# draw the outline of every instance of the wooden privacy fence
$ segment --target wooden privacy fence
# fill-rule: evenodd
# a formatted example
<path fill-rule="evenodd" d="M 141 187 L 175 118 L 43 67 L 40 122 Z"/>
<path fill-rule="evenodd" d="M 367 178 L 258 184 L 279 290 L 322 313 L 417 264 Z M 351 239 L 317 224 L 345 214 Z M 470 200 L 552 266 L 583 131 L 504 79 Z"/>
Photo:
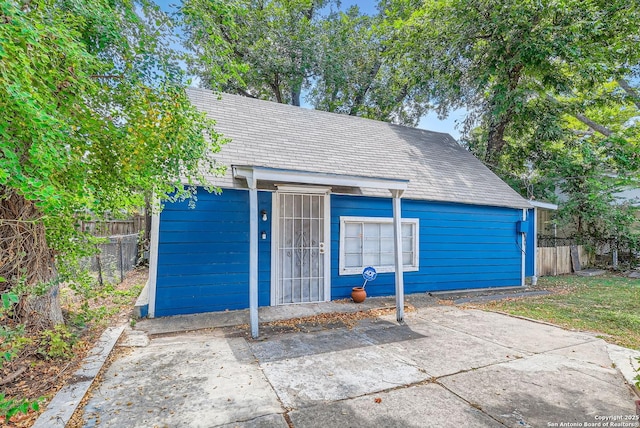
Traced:
<path fill-rule="evenodd" d="M 110 236 L 136 234 L 145 229 L 145 215 L 137 215 L 130 219 L 124 220 L 91 221 L 84 221 L 80 222 L 80 229 L 85 232 L 88 232 L 95 236 L 102 236 L 106 237 Z"/>
<path fill-rule="evenodd" d="M 537 258 L 537 276 L 549 276 L 565 274 L 569 274 L 574 271 L 573 266 L 571 252 L 571 246 L 560 246 L 556 247 L 538 247 L 536 256 Z M 591 257 L 586 249 L 582 246 L 577 246 L 577 251 L 574 252 L 574 256 L 577 253 L 580 264 L 583 267 L 588 265 L 592 262 Z"/>

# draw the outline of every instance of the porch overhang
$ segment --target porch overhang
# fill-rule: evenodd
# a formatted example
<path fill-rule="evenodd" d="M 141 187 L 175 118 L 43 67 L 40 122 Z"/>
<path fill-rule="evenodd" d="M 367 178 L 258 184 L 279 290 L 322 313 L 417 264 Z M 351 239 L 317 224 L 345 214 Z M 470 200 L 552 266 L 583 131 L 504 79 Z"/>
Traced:
<path fill-rule="evenodd" d="M 410 180 L 362 176 L 272 168 L 260 166 L 250 166 L 232 165 L 233 178 L 246 180 L 250 195 L 250 264 L 249 287 L 250 324 L 252 337 L 257 338 L 259 334 L 258 305 L 258 228 L 257 187 L 259 181 L 303 184 L 308 185 L 338 186 L 389 190 L 393 199 L 394 248 L 395 254 L 395 265 L 396 317 L 398 322 L 402 322 L 404 317 L 404 294 L 402 252 L 401 221 L 401 208 L 400 199 L 408 186 Z"/>
<path fill-rule="evenodd" d="M 558 209 L 558 205 L 556 204 L 531 200 L 527 201 L 535 208 L 541 208 L 551 210 L 556 210 Z"/>
<path fill-rule="evenodd" d="M 391 191 L 398 190 L 403 191 L 407 189 L 410 180 L 400 179 L 394 179 L 382 177 L 374 177 L 340 174 L 306 171 L 282 169 L 257 166 L 240 166 L 232 165 L 233 178 L 243 178 L 248 180 L 263 181 L 296 183 L 312 185 L 338 186 L 379 189 L 386 189 Z"/>

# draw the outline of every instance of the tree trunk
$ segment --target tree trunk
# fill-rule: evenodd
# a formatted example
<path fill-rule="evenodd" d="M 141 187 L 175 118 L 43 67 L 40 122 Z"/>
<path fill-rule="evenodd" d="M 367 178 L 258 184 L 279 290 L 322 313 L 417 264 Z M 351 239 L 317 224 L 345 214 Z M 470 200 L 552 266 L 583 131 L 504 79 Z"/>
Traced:
<path fill-rule="evenodd" d="M 57 285 L 52 286 L 39 293 L 35 292 L 37 285 L 52 284 L 56 276 L 53 253 L 49 248 L 46 241 L 46 232 L 42 219 L 42 215 L 33 202 L 26 199 L 12 189 L 0 185 L 0 255 L 0 276 L 6 279 L 5 283 L 0 283 L 0 292 L 4 292 L 20 284 L 25 284 L 27 291 L 26 295 L 22 295 L 18 313 L 23 323 L 33 326 L 47 328 L 63 322 L 63 318 L 59 300 L 59 289 Z"/>
<path fill-rule="evenodd" d="M 296 84 L 296 86 L 291 89 L 291 103 L 293 106 L 297 106 L 299 107 L 301 103 L 301 85 Z"/>
<path fill-rule="evenodd" d="M 491 114 L 491 117 L 488 132 L 487 150 L 485 156 L 485 163 L 491 167 L 498 167 L 499 155 L 506 143 L 504 137 L 507 126 L 512 120 L 514 109 L 514 103 L 513 99 L 503 114 L 497 115 Z M 517 64 L 510 69 L 507 73 L 508 90 L 507 97 L 512 97 L 512 95 L 518 87 L 520 75 L 523 68 L 523 64 Z M 496 102 L 494 98 L 494 103 Z"/>
<path fill-rule="evenodd" d="M 485 163 L 491 166 L 498 166 L 498 157 L 500 152 L 504 147 L 505 143 L 504 136 L 507 125 L 510 119 L 503 117 L 498 119 L 492 118 L 491 122 L 489 126 L 488 135 L 487 148 L 485 156 Z"/>

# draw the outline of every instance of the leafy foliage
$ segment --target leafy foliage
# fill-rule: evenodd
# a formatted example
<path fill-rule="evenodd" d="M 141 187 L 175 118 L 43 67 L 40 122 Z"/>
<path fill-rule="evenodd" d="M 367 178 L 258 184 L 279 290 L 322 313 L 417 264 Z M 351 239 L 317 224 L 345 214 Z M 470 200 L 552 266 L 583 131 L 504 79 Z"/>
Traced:
<path fill-rule="evenodd" d="M 317 60 L 318 30 L 317 11 L 334 0 L 278 0 L 266 1 L 244 0 L 232 2 L 217 0 L 186 0 L 181 7 L 181 22 L 187 36 L 187 46 L 195 53 L 195 60 L 191 62 L 193 71 L 202 78 L 205 85 L 211 88 L 300 106 L 300 97 L 303 86 L 307 83 Z"/>
<path fill-rule="evenodd" d="M 7 398 L 4 393 L 0 393 L 0 417 L 4 417 L 6 423 L 15 415 L 19 413 L 28 413 L 30 409 L 37 411 L 39 410 L 39 400 L 30 401 L 23 399 L 20 400 Z"/>
<path fill-rule="evenodd" d="M 413 9 L 408 18 L 400 13 L 395 25 L 399 41 L 391 50 L 409 55 L 420 63 L 423 78 L 433 81 L 431 95 L 444 113 L 452 108 L 465 107 L 471 112 L 467 120 L 468 130 L 480 124 L 486 131 L 487 150 L 485 159 L 495 164 L 509 137 L 521 139 L 526 136 L 542 137 L 544 141 L 554 141 L 565 135 L 558 123 L 562 118 L 561 114 L 548 114 L 551 110 L 567 114 L 584 113 L 584 105 L 561 102 L 557 97 L 572 94 L 576 91 L 589 91 L 599 85 L 627 74 L 640 57 L 633 41 L 639 36 L 636 23 L 640 13 L 635 2 L 624 0 L 585 2 L 573 0 L 547 0 L 538 2 L 507 0 L 450 0 L 416 5 L 413 0 L 392 1 L 395 10 Z"/>
<path fill-rule="evenodd" d="M 65 325 L 58 325 L 50 330 L 46 330 L 41 333 L 40 345 L 37 352 L 45 358 L 70 358 L 73 354 L 73 345 L 77 339 L 75 337 Z"/>
<path fill-rule="evenodd" d="M 0 125 L 0 198 L 6 202 L 13 194 L 36 205 L 37 211 L 32 218 L 2 218 L 2 222 L 32 222 L 42 224 L 46 227 L 46 242 L 56 256 L 62 274 L 71 272 L 71 263 L 92 250 L 90 238 L 77 232 L 75 223 L 79 217 L 90 212 L 98 215 L 144 206 L 144 198 L 152 193 L 172 199 L 194 196 L 193 185 L 206 182 L 206 176 L 220 171 L 212 156 L 224 140 L 213 130 L 213 124 L 191 106 L 182 87 L 184 80 L 178 66 L 178 58 L 162 41 L 162 34 L 170 23 L 157 7 L 150 2 L 108 1 L 76 2 L 60 0 L 40 0 L 25 2 L 10 0 L 0 5 L 0 37 L 3 41 L 0 51 L 0 108 L 4 113 Z M 6 278 L 15 283 L 21 275 L 17 266 L 14 277 Z"/>
<path fill-rule="evenodd" d="M 418 71 L 411 68 L 416 65 L 404 55 L 385 55 L 391 34 L 383 7 L 378 15 L 373 16 L 363 15 L 355 5 L 344 12 L 333 12 L 322 20 L 320 30 L 320 51 L 315 74 L 309 85 L 308 99 L 316 109 L 364 117 L 379 120 L 415 126 L 430 106 L 423 90 L 423 85 L 416 77 Z"/>
<path fill-rule="evenodd" d="M 387 13 L 392 17 L 395 35 L 390 38 L 389 54 L 407 56 L 420 65 L 416 67 L 431 100 L 442 114 L 459 107 L 465 107 L 469 113 L 465 122 L 465 145 L 496 172 L 527 196 L 562 201 L 559 223 L 570 224 L 578 239 L 598 244 L 609 242 L 631 249 L 638 249 L 638 234 L 633 232 L 634 207 L 615 203 L 615 192 L 639 185 L 640 107 L 636 80 L 640 71 L 639 29 L 640 9 L 637 2 L 623 0 L 583 2 L 575 0 L 516 1 L 512 0 L 450 0 L 423 3 L 410 0 L 392 0 Z"/>
<path fill-rule="evenodd" d="M 191 70 L 200 77 L 205 86 L 227 92 L 300 106 L 302 96 L 317 109 L 399 123 L 415 125 L 428 107 L 419 82 L 414 78 L 419 70 L 407 71 L 415 64 L 404 57 L 384 56 L 389 30 L 382 3 L 379 15 L 369 16 L 361 13 L 357 6 L 351 7 L 345 12 L 334 9 L 340 2 L 333 0 L 260 1 L 248 0 L 234 2 L 187 0 L 181 7 L 180 16 L 187 38 L 187 45 L 192 51 Z"/>

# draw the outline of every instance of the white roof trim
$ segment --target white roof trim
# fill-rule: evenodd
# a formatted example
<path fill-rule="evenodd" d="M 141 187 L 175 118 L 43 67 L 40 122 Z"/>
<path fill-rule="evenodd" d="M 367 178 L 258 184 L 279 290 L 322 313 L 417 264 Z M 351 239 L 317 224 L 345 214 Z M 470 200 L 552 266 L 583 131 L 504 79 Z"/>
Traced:
<path fill-rule="evenodd" d="M 542 208 L 552 210 L 557 210 L 559 205 L 550 203 L 544 202 L 540 202 L 531 200 L 527 201 L 533 206 L 537 208 Z"/>
<path fill-rule="evenodd" d="M 238 166 L 232 165 L 233 178 L 244 178 L 249 180 L 297 183 L 331 186 L 342 186 L 364 188 L 395 190 L 399 190 L 403 191 L 407 189 L 410 180 L 346 175 L 294 170 L 289 170 L 255 166 Z"/>

